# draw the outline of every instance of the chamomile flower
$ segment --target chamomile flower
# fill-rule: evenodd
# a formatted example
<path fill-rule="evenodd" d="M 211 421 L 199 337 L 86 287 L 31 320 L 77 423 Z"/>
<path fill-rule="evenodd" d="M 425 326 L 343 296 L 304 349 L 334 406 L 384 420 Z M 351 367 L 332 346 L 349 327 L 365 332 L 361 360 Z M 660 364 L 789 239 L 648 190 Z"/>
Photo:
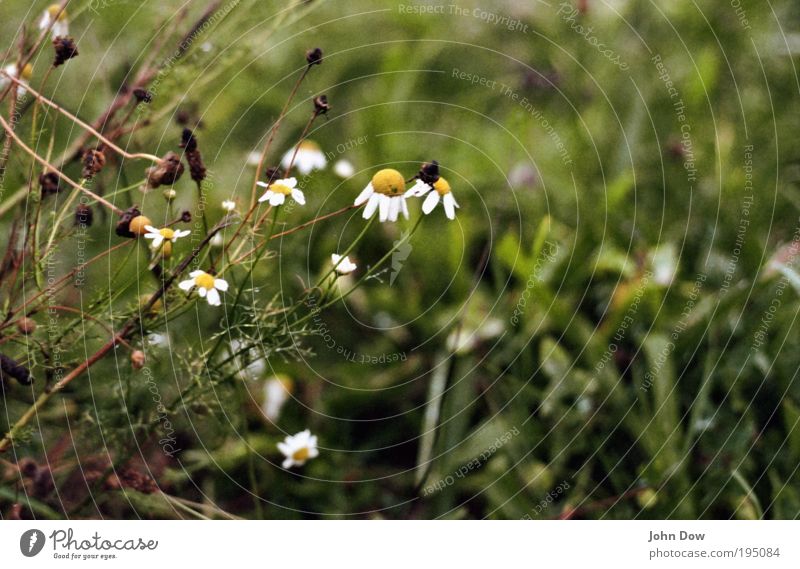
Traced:
<path fill-rule="evenodd" d="M 335 268 L 335 271 L 340 275 L 346 275 L 351 273 L 357 269 L 357 265 L 350 260 L 348 255 L 343 257 L 337 254 L 331 254 L 331 260 Z"/>
<path fill-rule="evenodd" d="M 39 30 L 47 30 L 52 24 L 51 33 L 52 38 L 61 37 L 65 37 L 69 35 L 67 11 L 62 9 L 58 4 L 52 4 L 44 11 L 39 21 Z"/>
<path fill-rule="evenodd" d="M 174 230 L 170 228 L 165 228 L 159 229 L 148 224 L 145 228 L 146 232 L 143 237 L 146 239 L 151 239 L 152 241 L 151 247 L 154 249 L 158 249 L 164 241 L 168 241 L 174 243 L 180 238 L 188 235 L 192 232 L 188 230 Z"/>
<path fill-rule="evenodd" d="M 15 64 L 9 64 L 4 68 L 4 72 L 9 75 L 20 80 L 23 84 L 27 84 L 31 77 L 33 69 L 31 64 L 26 64 L 23 69 L 21 75 L 18 71 L 18 66 Z M 0 76 L 0 89 L 5 89 L 11 81 L 7 78 L 1 75 Z M 20 85 L 17 88 L 17 97 L 21 97 L 25 93 L 26 89 Z"/>
<path fill-rule="evenodd" d="M 405 199 L 405 182 L 402 175 L 395 169 L 384 169 L 377 172 L 373 177 L 371 181 L 356 199 L 354 205 L 358 206 L 366 202 L 363 214 L 364 219 L 370 219 L 377 209 L 379 212 L 379 218 L 380 222 L 391 221 L 396 221 L 400 212 L 408 219 L 409 215 Z"/>
<path fill-rule="evenodd" d="M 219 306 L 221 303 L 219 292 L 224 292 L 228 290 L 228 283 L 223 279 L 216 278 L 212 275 L 201 270 L 195 270 L 188 275 L 192 278 L 179 282 L 178 287 L 182 290 L 188 292 L 196 287 L 201 298 L 206 298 L 210 306 Z"/>
<path fill-rule="evenodd" d="M 452 221 L 455 217 L 455 208 L 460 207 L 455 200 L 449 184 L 444 178 L 440 177 L 433 185 L 433 191 L 429 192 L 423 203 L 422 208 L 423 213 L 430 214 L 439 202 L 442 201 L 446 216 Z"/>
<path fill-rule="evenodd" d="M 236 208 L 236 204 L 234 201 L 230 200 L 224 200 L 221 204 L 223 209 L 227 212 L 231 212 L 235 210 Z"/>
<path fill-rule="evenodd" d="M 291 195 L 294 201 L 301 205 L 305 205 L 305 198 L 303 192 L 296 187 L 297 183 L 296 178 L 292 178 L 280 179 L 268 184 L 260 181 L 256 183 L 262 187 L 266 187 L 267 191 L 257 200 L 260 202 L 268 201 L 271 206 L 278 206 L 283 204 L 287 195 Z"/>
<path fill-rule="evenodd" d="M 291 164 L 298 169 L 301 175 L 306 175 L 315 170 L 325 169 L 327 161 L 325 156 L 318 144 L 310 140 L 304 140 L 298 145 L 296 157 L 294 147 L 287 151 L 282 158 L 281 165 L 284 170 L 288 170 Z M 293 156 L 295 160 L 292 162 Z"/>
<path fill-rule="evenodd" d="M 291 378 L 283 374 L 279 374 L 269 378 L 264 384 L 263 393 L 263 403 L 261 409 L 266 418 L 273 423 L 277 421 L 285 404 L 290 398 L 293 388 L 294 383 Z"/>
<path fill-rule="evenodd" d="M 333 169 L 334 173 L 339 177 L 344 179 L 352 177 L 355 173 L 355 169 L 353 165 L 348 161 L 344 159 L 340 159 L 334 164 Z"/>
<path fill-rule="evenodd" d="M 317 446 L 317 437 L 314 435 L 307 429 L 292 436 L 287 436 L 284 441 L 277 444 L 278 450 L 286 457 L 282 464 L 283 468 L 287 469 L 293 466 L 303 466 L 307 460 L 317 457 L 319 453 Z"/>

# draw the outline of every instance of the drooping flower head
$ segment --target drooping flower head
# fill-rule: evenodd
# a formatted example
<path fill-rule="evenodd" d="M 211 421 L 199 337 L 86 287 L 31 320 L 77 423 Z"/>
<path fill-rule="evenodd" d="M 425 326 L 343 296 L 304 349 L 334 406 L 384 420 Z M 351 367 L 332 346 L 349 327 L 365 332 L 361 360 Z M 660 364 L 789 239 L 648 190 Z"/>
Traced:
<path fill-rule="evenodd" d="M 303 193 L 300 189 L 296 188 L 297 184 L 296 178 L 293 177 L 289 178 L 276 180 L 272 183 L 260 182 L 256 182 L 260 186 L 268 189 L 257 201 L 262 202 L 269 201 L 269 205 L 276 206 L 282 205 L 285 202 L 286 196 L 290 195 L 294 201 L 301 205 L 305 205 L 305 198 Z"/>
<path fill-rule="evenodd" d="M 68 23 L 68 18 L 66 9 L 62 9 L 58 4 L 52 4 L 43 12 L 39 22 L 39 30 L 47 30 L 52 24 L 51 33 L 52 38 L 63 37 L 68 36 L 69 32 Z"/>
<path fill-rule="evenodd" d="M 405 182 L 402 175 L 395 169 L 384 169 L 377 172 L 373 177 L 371 181 L 355 200 L 354 205 L 358 206 L 366 202 L 363 214 L 364 219 L 370 219 L 377 209 L 379 213 L 380 222 L 391 221 L 397 221 L 400 211 L 407 220 L 409 216 L 405 198 Z"/>
<path fill-rule="evenodd" d="M 299 145 L 295 157 L 295 147 L 288 150 L 282 157 L 281 165 L 285 171 L 292 165 L 297 168 L 301 175 L 306 175 L 310 173 L 314 170 L 320 170 L 325 168 L 327 161 L 324 153 L 316 142 L 309 140 L 304 140 Z M 294 156 L 294 162 L 291 161 Z"/>
<path fill-rule="evenodd" d="M 192 232 L 188 230 L 175 230 L 166 227 L 161 229 L 159 229 L 151 225 L 146 225 L 145 228 L 146 232 L 143 238 L 152 240 L 151 248 L 157 249 L 166 241 L 174 243 L 180 238 L 188 235 Z"/>
<path fill-rule="evenodd" d="M 23 68 L 21 73 L 19 72 L 17 64 L 9 64 L 4 69 L 5 73 L 15 78 L 20 80 L 23 84 L 27 85 L 32 75 L 33 69 L 32 65 L 28 62 Z M 4 76 L 0 76 L 0 89 L 5 89 L 11 81 Z M 21 97 L 26 91 L 25 87 L 21 85 L 17 85 L 17 97 Z"/>
<path fill-rule="evenodd" d="M 189 273 L 190 279 L 182 281 L 178 285 L 181 290 L 188 292 L 196 287 L 201 298 L 206 298 L 210 306 L 219 306 L 221 303 L 219 292 L 224 292 L 228 290 L 228 283 L 223 279 L 216 278 L 212 275 L 201 270 L 196 270 Z"/>
<path fill-rule="evenodd" d="M 423 213 L 430 214 L 439 202 L 442 201 L 446 216 L 452 221 L 455 217 L 455 208 L 459 207 L 452 193 L 450 185 L 445 178 L 441 177 L 433 184 L 433 191 L 429 192 L 423 203 L 422 208 Z"/>
<path fill-rule="evenodd" d="M 282 464 L 283 468 L 287 469 L 293 466 L 303 466 L 305 462 L 318 456 L 319 452 L 317 448 L 317 437 L 314 435 L 307 429 L 292 436 L 287 436 L 284 441 L 277 444 L 279 451 L 286 457 Z"/>

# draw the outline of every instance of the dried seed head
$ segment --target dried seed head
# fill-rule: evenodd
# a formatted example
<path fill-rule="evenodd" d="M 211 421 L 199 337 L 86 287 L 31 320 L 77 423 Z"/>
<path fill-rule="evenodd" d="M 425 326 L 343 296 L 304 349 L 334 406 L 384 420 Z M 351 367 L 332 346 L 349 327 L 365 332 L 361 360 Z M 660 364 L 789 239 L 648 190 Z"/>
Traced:
<path fill-rule="evenodd" d="M 133 238 L 135 235 L 130 228 L 130 224 L 133 219 L 141 215 L 140 211 L 136 206 L 132 206 L 121 214 L 115 230 L 116 234 L 121 237 Z"/>
<path fill-rule="evenodd" d="M 30 385 L 33 380 L 28 369 L 21 365 L 11 358 L 3 354 L 0 354 L 0 380 L 4 381 L 7 377 L 16 379 L 21 385 Z"/>
<path fill-rule="evenodd" d="M 147 217 L 142 215 L 138 215 L 131 220 L 129 224 L 129 231 L 134 235 L 143 235 L 147 233 L 146 226 L 152 225 L 151 220 Z"/>
<path fill-rule="evenodd" d="M 439 180 L 439 166 L 437 160 L 433 160 L 430 162 L 423 163 L 417 177 L 423 182 L 432 186 L 434 184 Z"/>
<path fill-rule="evenodd" d="M 59 37 L 54 38 L 53 43 L 55 52 L 55 56 L 53 66 L 57 67 L 63 64 L 70 59 L 71 59 L 79 55 L 78 49 L 72 37 Z"/>
<path fill-rule="evenodd" d="M 34 320 L 28 317 L 22 317 L 17 323 L 17 328 L 20 333 L 27 335 L 32 334 L 36 329 L 36 324 Z"/>
<path fill-rule="evenodd" d="M 264 176 L 268 184 L 271 184 L 282 177 L 282 173 L 280 169 L 276 167 L 270 167 L 265 170 Z"/>
<path fill-rule="evenodd" d="M 60 189 L 60 179 L 55 172 L 46 172 L 40 175 L 39 180 L 42 198 L 48 195 L 53 195 L 58 193 Z"/>
<path fill-rule="evenodd" d="M 185 153 L 190 172 L 191 178 L 198 183 L 202 182 L 206 176 L 206 168 L 203 163 L 202 156 L 198 148 L 197 140 L 192 131 L 185 127 L 182 134 L 182 141 L 180 146 L 185 149 Z"/>
<path fill-rule="evenodd" d="M 101 171 L 105 164 L 105 155 L 100 149 L 87 149 L 83 156 L 83 164 L 82 177 L 88 180 L 92 179 L 95 175 Z"/>
<path fill-rule="evenodd" d="M 318 47 L 311 49 L 306 52 L 306 60 L 308 63 L 309 67 L 315 65 L 321 65 L 323 58 L 323 51 Z"/>
<path fill-rule="evenodd" d="M 86 228 L 91 226 L 93 221 L 93 211 L 89 205 L 85 204 L 80 204 L 76 207 L 75 216 L 75 222 L 76 226 Z"/>
<path fill-rule="evenodd" d="M 131 353 L 130 359 L 132 367 L 136 370 L 141 370 L 144 366 L 146 361 L 146 357 L 144 352 L 140 350 L 136 350 Z"/>
<path fill-rule="evenodd" d="M 169 151 L 162 159 L 158 165 L 151 167 L 146 170 L 146 174 L 147 184 L 149 188 L 153 189 L 163 185 L 171 185 L 180 179 L 184 171 L 184 167 L 180 160 L 180 158 L 175 152 Z"/>
<path fill-rule="evenodd" d="M 192 220 L 192 215 L 190 211 L 188 210 L 184 210 L 181 214 L 181 221 L 185 223 L 190 223 Z"/>
<path fill-rule="evenodd" d="M 24 457 L 19 460 L 17 465 L 20 473 L 27 478 L 34 478 L 38 472 L 39 467 L 35 460 L 29 457 Z"/>
<path fill-rule="evenodd" d="M 331 108 L 331 106 L 328 102 L 327 96 L 323 94 L 316 97 L 313 102 L 314 102 L 315 111 L 317 115 L 323 115 L 327 113 Z"/>
<path fill-rule="evenodd" d="M 137 103 L 143 103 L 148 104 L 152 102 L 153 97 L 152 93 L 145 89 L 141 88 L 136 88 L 133 90 L 133 94 L 137 101 Z"/>
<path fill-rule="evenodd" d="M 46 497 L 55 487 L 54 482 L 50 468 L 46 466 L 43 466 L 38 469 L 34 482 L 34 494 L 39 497 Z"/>

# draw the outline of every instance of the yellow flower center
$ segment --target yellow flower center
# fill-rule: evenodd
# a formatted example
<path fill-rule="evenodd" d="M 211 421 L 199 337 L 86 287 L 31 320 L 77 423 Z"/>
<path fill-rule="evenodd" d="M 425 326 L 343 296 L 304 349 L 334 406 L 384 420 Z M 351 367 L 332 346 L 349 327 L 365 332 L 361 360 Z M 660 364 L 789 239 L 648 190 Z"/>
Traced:
<path fill-rule="evenodd" d="M 434 189 L 442 196 L 443 196 L 451 192 L 451 188 L 448 182 L 441 176 L 433 185 Z"/>
<path fill-rule="evenodd" d="M 195 283 L 198 287 L 203 288 L 210 290 L 210 289 L 214 288 L 214 282 L 215 280 L 213 276 L 207 273 L 204 273 L 195 277 Z"/>
<path fill-rule="evenodd" d="M 164 228 L 159 230 L 159 234 L 165 239 L 167 240 L 171 240 L 173 239 L 175 234 L 174 230 L 173 230 L 169 228 Z"/>
<path fill-rule="evenodd" d="M 320 151 L 320 146 L 316 142 L 309 140 L 303 140 L 299 146 L 299 150 Z"/>
<path fill-rule="evenodd" d="M 47 8 L 48 14 L 49 12 L 50 17 L 55 17 L 59 13 L 58 21 L 66 20 L 67 16 L 66 9 L 59 14 L 60 6 L 57 4 L 52 4 Z"/>
<path fill-rule="evenodd" d="M 292 459 L 296 461 L 304 461 L 308 459 L 310 452 L 308 447 L 304 447 L 299 449 L 292 454 Z"/>
<path fill-rule="evenodd" d="M 401 195 L 405 190 L 405 183 L 402 175 L 397 170 L 391 169 L 382 169 L 373 176 L 371 183 L 375 192 L 390 196 L 396 196 Z"/>
<path fill-rule="evenodd" d="M 276 182 L 269 186 L 269 190 L 270 190 L 276 193 L 287 195 L 291 195 L 291 188 L 290 188 L 284 184 Z"/>
<path fill-rule="evenodd" d="M 21 74 L 21 79 L 28 80 L 30 79 L 32 75 L 33 69 L 32 65 L 29 63 L 24 66 L 24 67 Z"/>

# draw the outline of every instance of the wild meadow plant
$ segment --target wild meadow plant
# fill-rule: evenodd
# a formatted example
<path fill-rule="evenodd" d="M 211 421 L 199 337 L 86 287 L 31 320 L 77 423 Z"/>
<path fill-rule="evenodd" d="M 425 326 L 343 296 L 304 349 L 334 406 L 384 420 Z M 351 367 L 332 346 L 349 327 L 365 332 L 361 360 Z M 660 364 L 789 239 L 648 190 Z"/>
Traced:
<path fill-rule="evenodd" d="M 80 64 L 77 42 L 70 35 L 66 1 L 48 7 L 37 22 L 38 35 L 21 43 L 16 62 L 0 71 L 0 101 L 11 109 L 11 121 L 0 116 L 4 143 L 2 159 L 3 207 L 14 219 L 0 271 L 3 311 L 0 327 L 0 376 L 9 425 L 0 443 L 24 489 L 24 500 L 15 502 L 11 516 L 78 516 L 102 488 L 131 489 L 147 496 L 160 488 L 157 474 L 135 462 L 142 445 L 154 446 L 169 460 L 182 450 L 174 429 L 179 414 L 208 415 L 221 399 L 225 416 L 247 431 L 248 371 L 274 357 L 298 357 L 306 353 L 302 338 L 314 332 L 309 323 L 322 312 L 345 299 L 386 266 L 394 251 L 405 244 L 441 200 L 447 219 L 455 219 L 456 200 L 435 159 L 409 175 L 387 167 L 374 172 L 366 187 L 353 189 L 353 201 L 320 216 L 302 216 L 307 198 L 294 172 L 304 181 L 327 166 L 326 155 L 307 135 L 315 122 L 333 109 L 325 94 L 314 96 L 302 134 L 289 149 L 280 152 L 274 143 L 297 93 L 314 68 L 325 63 L 322 48 L 309 49 L 281 113 L 266 129 L 260 151 L 254 152 L 251 190 L 247 196 L 232 196 L 221 203 L 218 213 L 206 202 L 211 174 L 201 153 L 201 141 L 194 128 L 185 126 L 173 149 L 160 156 L 148 152 L 148 138 L 134 135 L 163 117 L 146 113 L 165 70 L 176 63 L 170 59 L 158 66 L 155 50 L 94 123 L 82 120 L 47 95 L 51 74 L 65 64 L 65 82 L 72 66 Z M 76 413 L 110 425 L 116 421 L 101 415 L 117 412 L 134 422 L 135 441 L 103 440 L 107 452 L 70 461 L 63 457 L 68 438 L 34 456 L 25 450 L 63 406 L 82 405 L 69 400 L 74 385 L 91 381 L 95 366 L 112 359 L 120 375 L 115 406 L 75 409 Z M 255 272 L 276 263 L 276 245 L 286 236 L 305 231 L 361 207 L 364 227 L 344 249 L 332 253 L 317 282 L 304 284 L 300 297 L 281 302 L 279 285 L 268 278 L 256 282 Z M 375 228 L 372 222 L 405 222 L 411 218 L 408 201 L 425 197 L 411 229 L 373 265 L 362 269 L 349 259 Z M 317 437 L 307 429 L 274 445 L 272 455 L 283 455 L 282 468 L 298 468 L 318 456 Z M 211 332 L 196 345 L 177 346 L 161 334 L 191 310 L 211 321 Z M 150 354 L 166 343 L 185 381 L 165 386 L 149 367 Z M 268 383 L 264 415 L 274 421 L 291 388 L 291 380 Z M 87 239 L 107 244 L 104 250 L 67 268 L 58 262 L 65 247 L 85 251 Z M 168 504 L 192 516 L 231 515 L 162 493 Z M 187 50 L 194 33 L 216 16 L 214 2 L 179 43 L 178 51 Z M 178 212 L 173 205 L 184 188 L 187 173 L 196 189 L 194 203 Z M 51 50 L 52 62 L 35 88 L 31 84 L 32 64 Z M 54 154 L 59 129 L 75 129 L 78 138 L 59 155 Z M 79 475 L 87 483 L 83 492 L 63 492 L 62 487 Z M 249 482 L 258 511 L 260 488 L 250 458 Z M 106 283 L 92 282 L 96 266 L 113 266 Z M 351 186 L 358 182 L 350 164 L 336 165 Z M 118 304 L 132 289 L 137 292 L 138 305 Z M 4 187 L 21 179 L 18 191 L 7 197 Z M 142 384 L 154 403 L 142 409 Z M 290 213 L 296 226 L 281 230 Z M 140 178 L 119 184 L 133 170 Z M 115 182 L 119 187 L 110 195 L 103 190 Z M 339 278 L 348 275 L 348 286 L 340 287 Z M 31 121 L 20 124 L 22 113 Z"/>

